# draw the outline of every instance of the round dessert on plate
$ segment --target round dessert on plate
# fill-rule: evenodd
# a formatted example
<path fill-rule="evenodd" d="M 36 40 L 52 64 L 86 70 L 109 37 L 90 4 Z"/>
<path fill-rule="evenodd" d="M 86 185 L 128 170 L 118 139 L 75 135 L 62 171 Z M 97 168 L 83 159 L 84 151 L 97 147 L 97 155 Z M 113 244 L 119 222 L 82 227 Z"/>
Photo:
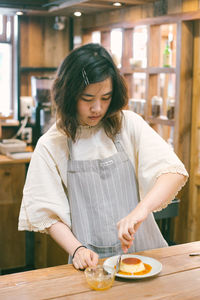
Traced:
<path fill-rule="evenodd" d="M 120 265 L 120 271 L 128 273 L 135 273 L 140 272 L 145 270 L 145 267 L 142 261 L 138 258 L 132 257 L 127 257 L 129 258 L 125 258 L 121 260 Z"/>

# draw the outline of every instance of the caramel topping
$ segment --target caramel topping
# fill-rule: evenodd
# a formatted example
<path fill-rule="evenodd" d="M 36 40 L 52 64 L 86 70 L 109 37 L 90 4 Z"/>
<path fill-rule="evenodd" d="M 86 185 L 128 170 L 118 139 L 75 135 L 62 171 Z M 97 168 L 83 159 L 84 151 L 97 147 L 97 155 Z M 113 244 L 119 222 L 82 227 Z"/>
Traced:
<path fill-rule="evenodd" d="M 130 258 L 132 257 L 128 258 L 126 258 L 122 260 L 123 263 L 128 264 L 137 264 L 141 263 L 141 260 L 137 258 L 132 258 L 134 257 Z"/>

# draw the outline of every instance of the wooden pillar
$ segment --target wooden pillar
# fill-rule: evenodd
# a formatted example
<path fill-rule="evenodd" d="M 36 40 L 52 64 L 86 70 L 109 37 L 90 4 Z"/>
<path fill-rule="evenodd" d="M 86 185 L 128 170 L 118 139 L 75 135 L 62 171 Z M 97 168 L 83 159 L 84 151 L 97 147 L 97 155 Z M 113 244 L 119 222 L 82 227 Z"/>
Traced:
<path fill-rule="evenodd" d="M 108 31 L 102 31 L 101 34 L 101 45 L 106 48 L 106 50 L 110 52 L 110 47 L 111 41 L 110 30 Z"/>
<path fill-rule="evenodd" d="M 179 23 L 177 45 L 177 67 L 180 73 L 177 77 L 177 94 L 176 98 L 180 100 L 176 102 L 175 115 L 175 128 L 174 139 L 175 151 L 179 157 L 183 162 L 189 173 L 190 169 L 190 155 L 191 133 L 191 124 L 192 114 L 191 110 L 192 104 L 192 79 L 193 57 L 193 25 L 192 21 L 188 21 Z M 179 197 L 181 201 L 180 204 L 179 216 L 175 222 L 175 235 L 174 240 L 178 243 L 188 242 L 187 226 L 188 228 L 188 217 L 189 201 L 192 199 L 189 199 L 189 181 L 179 194 Z"/>
<path fill-rule="evenodd" d="M 200 240 L 200 179 L 200 160 L 199 162 L 200 156 L 200 103 L 199 99 L 200 91 L 200 58 L 199 54 L 200 52 L 200 22 L 198 19 L 194 24 L 194 54 L 193 87 L 192 110 L 192 125 L 191 148 L 191 156 L 190 154 L 191 160 L 190 159 L 191 167 L 190 172 L 189 197 L 188 222 L 188 228 L 187 226 L 188 236 L 188 241 L 193 241 Z"/>

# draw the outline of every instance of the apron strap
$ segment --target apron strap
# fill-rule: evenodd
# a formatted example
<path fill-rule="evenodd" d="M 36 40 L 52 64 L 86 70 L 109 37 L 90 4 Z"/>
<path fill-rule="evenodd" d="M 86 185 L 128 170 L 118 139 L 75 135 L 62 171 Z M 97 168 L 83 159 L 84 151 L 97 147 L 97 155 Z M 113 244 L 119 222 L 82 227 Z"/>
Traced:
<path fill-rule="evenodd" d="M 114 141 L 115 146 L 118 152 L 123 152 L 124 150 L 124 149 L 120 141 L 121 139 L 121 134 L 119 133 L 117 134 L 116 135 Z"/>
<path fill-rule="evenodd" d="M 69 158 L 67 159 L 72 160 L 72 139 L 71 138 L 67 138 L 67 142 L 69 151 Z"/>

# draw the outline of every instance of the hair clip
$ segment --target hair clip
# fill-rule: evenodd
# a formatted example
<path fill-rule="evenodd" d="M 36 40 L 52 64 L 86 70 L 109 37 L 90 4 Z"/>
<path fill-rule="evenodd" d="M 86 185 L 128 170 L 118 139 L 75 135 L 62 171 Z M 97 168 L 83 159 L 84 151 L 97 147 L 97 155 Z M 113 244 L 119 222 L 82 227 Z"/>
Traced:
<path fill-rule="evenodd" d="M 85 70 L 83 67 L 82 71 L 82 75 L 84 80 L 84 82 L 86 86 L 89 85 L 89 81 Z"/>

